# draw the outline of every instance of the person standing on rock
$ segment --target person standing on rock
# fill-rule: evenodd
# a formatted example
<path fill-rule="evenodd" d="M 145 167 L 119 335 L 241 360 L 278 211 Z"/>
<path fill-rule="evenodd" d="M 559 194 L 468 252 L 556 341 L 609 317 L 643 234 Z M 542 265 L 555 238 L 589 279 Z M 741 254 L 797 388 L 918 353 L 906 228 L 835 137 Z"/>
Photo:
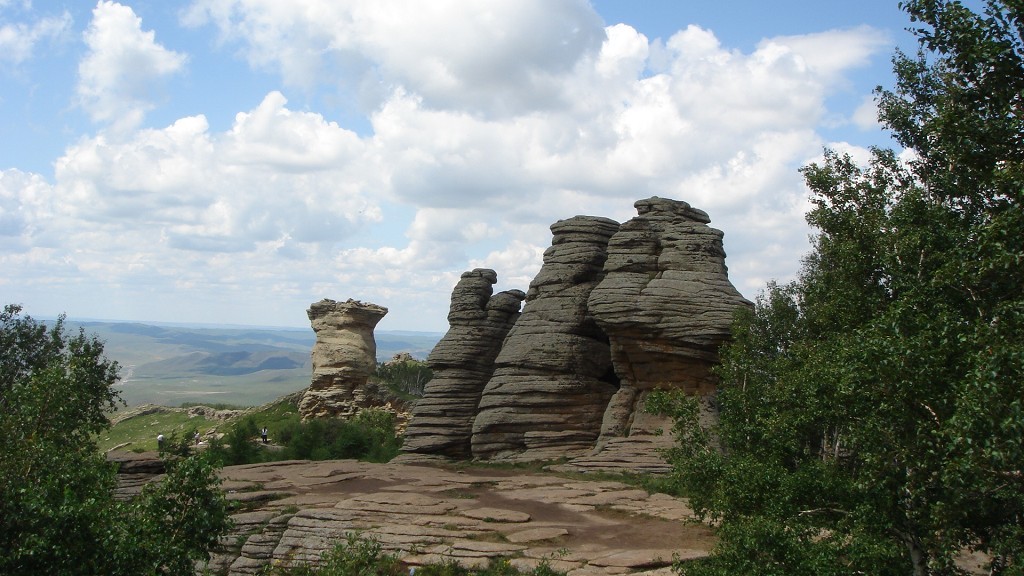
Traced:
<path fill-rule="evenodd" d="M 268 429 L 264 426 L 261 431 L 261 436 L 263 444 L 267 444 L 268 442 Z"/>

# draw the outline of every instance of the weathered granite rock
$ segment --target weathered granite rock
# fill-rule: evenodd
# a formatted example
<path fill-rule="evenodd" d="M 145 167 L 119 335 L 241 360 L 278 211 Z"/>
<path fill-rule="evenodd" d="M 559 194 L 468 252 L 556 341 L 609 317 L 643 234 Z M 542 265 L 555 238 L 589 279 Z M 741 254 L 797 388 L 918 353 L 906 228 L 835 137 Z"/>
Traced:
<path fill-rule="evenodd" d="M 114 497 L 119 500 L 127 500 L 136 496 L 140 493 L 145 485 L 166 472 L 166 462 L 153 452 L 139 454 L 131 452 L 115 451 L 106 453 L 106 460 L 115 465 L 117 470 L 116 477 L 117 483 L 114 492 Z"/>
<path fill-rule="evenodd" d="M 436 379 L 414 413 L 405 450 L 422 455 L 466 456 L 466 426 L 471 426 L 471 455 L 488 459 L 535 460 L 574 457 L 564 466 L 583 471 L 606 469 L 663 472 L 669 468 L 659 454 L 673 439 L 661 434 L 672 422 L 644 412 L 645 401 L 654 389 L 678 389 L 701 397 L 705 420 L 715 418 L 715 379 L 711 369 L 718 361 L 718 348 L 727 338 L 735 308 L 750 305 L 728 281 L 721 232 L 709 227 L 709 216 L 684 202 L 653 197 L 635 203 L 639 216 L 622 225 L 606 218 L 579 216 L 554 223 L 552 245 L 545 253 L 543 267 L 530 286 L 522 314 L 497 349 L 502 336 L 481 336 L 466 326 L 487 325 L 485 311 L 494 274 L 467 273 L 453 294 L 450 332 L 432 355 Z M 450 376 L 438 378 L 440 368 Z"/>
<path fill-rule="evenodd" d="M 299 412 L 303 419 L 335 416 L 350 417 L 360 409 L 377 405 L 376 392 L 368 387 L 368 378 L 376 369 L 376 346 L 373 333 L 375 326 L 387 314 L 387 308 L 370 303 L 365 303 L 350 299 L 343 303 L 325 299 L 311 305 L 307 313 L 316 336 L 312 354 L 313 371 L 311 383 L 299 403 Z"/>
<path fill-rule="evenodd" d="M 329 461 L 290 461 L 226 467 L 220 470 L 229 501 L 247 502 L 242 511 L 233 515 L 233 532 L 222 539 L 208 566 L 212 573 L 245 576 L 307 562 L 317 564 L 325 553 L 352 533 L 378 541 L 385 552 L 397 555 L 406 568 L 454 561 L 465 567 L 482 567 L 494 558 L 511 558 L 524 569 L 533 569 L 543 562 L 568 574 L 610 576 L 627 573 L 631 567 L 671 567 L 676 550 L 695 550 L 694 557 L 706 556 L 716 541 L 712 528 L 692 521 L 693 511 L 685 500 L 641 490 L 618 482 L 575 480 L 517 470 L 473 469 L 364 463 L 352 460 Z M 260 488 L 276 490 L 282 496 L 276 500 L 249 501 L 245 495 Z"/>
<path fill-rule="evenodd" d="M 410 362 L 415 362 L 416 360 L 410 353 L 406 352 L 400 352 L 395 354 L 394 354 L 390 360 L 383 363 L 384 366 L 392 366 Z"/>
<path fill-rule="evenodd" d="M 530 286 L 522 316 L 509 333 L 494 363 L 494 373 L 483 392 L 473 425 L 472 452 L 475 457 L 541 459 L 588 451 L 593 447 L 600 431 L 601 418 L 608 400 L 616 390 L 618 381 L 612 368 L 607 338 L 589 314 L 587 304 L 591 291 L 602 279 L 608 241 L 618 229 L 618 223 L 606 218 L 578 216 L 552 224 L 552 245 L 546 250 L 542 268 Z"/>
<path fill-rule="evenodd" d="M 690 394 L 708 396 L 714 393 L 716 381 L 711 369 L 718 361 L 718 347 L 729 338 L 731 321 L 737 307 L 751 305 L 733 286 L 728 278 L 721 232 L 708 226 L 710 220 L 706 213 L 680 201 L 652 197 L 635 203 L 639 215 L 623 224 L 609 242 L 604 279 L 590 294 L 587 307 L 610 340 L 612 361 L 622 385 L 609 407 L 602 425 L 602 434 L 605 438 L 629 435 L 636 431 L 635 420 L 649 389 L 681 389 Z"/>
<path fill-rule="evenodd" d="M 427 362 L 434 376 L 426 385 L 424 396 L 414 407 L 410 424 L 406 431 L 403 451 L 407 453 L 434 454 L 455 457 L 468 457 L 470 453 L 470 437 L 481 394 L 494 369 L 494 361 L 509 330 L 519 318 L 521 303 L 526 296 L 521 290 L 504 291 L 492 296 L 492 286 L 497 280 L 497 274 L 491 269 L 476 269 L 464 273 L 453 291 L 448 319 L 450 328 L 428 356 Z"/>

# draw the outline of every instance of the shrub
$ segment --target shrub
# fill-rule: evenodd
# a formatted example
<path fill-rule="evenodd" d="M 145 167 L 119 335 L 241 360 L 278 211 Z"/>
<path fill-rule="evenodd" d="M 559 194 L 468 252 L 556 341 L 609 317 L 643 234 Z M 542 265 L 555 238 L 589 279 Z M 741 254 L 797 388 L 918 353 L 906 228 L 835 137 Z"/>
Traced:
<path fill-rule="evenodd" d="M 396 361 L 378 364 L 375 374 L 376 378 L 401 398 L 406 399 L 410 397 L 422 397 L 426 385 L 432 378 L 432 372 L 425 362 L 414 360 Z"/>
<path fill-rule="evenodd" d="M 327 459 L 360 459 L 378 462 L 388 461 L 397 454 L 400 443 L 394 432 L 394 416 L 384 410 L 365 410 L 350 421 L 339 419 L 315 419 L 305 422 L 297 422 L 280 430 L 279 439 L 286 446 L 284 453 L 287 458 L 320 460 Z"/>
<path fill-rule="evenodd" d="M 212 462 L 201 456 L 168 459 L 168 473 L 161 483 L 147 485 L 140 496 L 125 502 L 114 500 L 115 471 L 99 451 L 94 437 L 109 427 L 106 412 L 117 405 L 118 365 L 103 356 L 103 343 L 81 331 L 76 336 L 65 333 L 62 316 L 50 327 L 20 316 L 20 306 L 7 305 L 0 315 L 0 444 L 0 574 L 118 574 L 192 573 L 195 561 L 209 559 L 209 550 L 229 528 L 226 504 Z"/>
<path fill-rule="evenodd" d="M 186 430 L 180 435 L 177 430 L 171 432 L 165 439 L 164 445 L 160 450 L 160 455 L 163 456 L 172 455 L 170 456 L 187 457 L 192 453 L 192 447 L 197 430 L 193 427 Z"/>
<path fill-rule="evenodd" d="M 406 574 L 396 556 L 384 552 L 380 542 L 373 538 L 365 538 L 354 532 L 346 533 L 346 540 L 338 544 L 322 556 L 320 565 L 315 567 L 306 565 L 287 568 L 278 568 L 269 573 L 275 576 L 398 576 Z"/>
<path fill-rule="evenodd" d="M 300 566 L 271 568 L 267 574 L 271 576 L 398 576 L 406 573 L 399 560 L 395 555 L 384 552 L 380 542 L 373 538 L 362 537 L 357 533 L 347 533 L 345 541 L 340 543 L 323 555 L 319 566 L 304 565 Z M 564 573 L 552 569 L 546 560 L 541 561 L 536 568 L 524 573 L 516 569 L 506 558 L 493 559 L 485 569 L 472 569 L 462 566 L 453 559 L 449 558 L 443 562 L 415 568 L 415 576 L 517 576 L 521 574 L 527 574 L 531 576 L 563 576 Z"/>
<path fill-rule="evenodd" d="M 263 450 L 256 439 L 259 435 L 259 427 L 254 417 L 248 416 L 234 423 L 222 440 L 211 440 L 210 450 L 225 465 L 236 465 L 283 459 L 327 460 L 332 459 L 357 459 L 374 462 L 386 462 L 397 455 L 401 445 L 401 439 L 395 435 L 395 418 L 392 413 L 378 409 L 366 409 L 350 420 L 335 418 L 313 419 L 302 423 L 296 418 L 277 421 L 276 428 L 273 432 L 275 443 L 284 448 L 276 451 Z"/>
<path fill-rule="evenodd" d="M 235 422 L 221 439 L 214 438 L 210 440 L 209 449 L 210 454 L 224 465 L 239 465 L 265 461 L 264 453 L 255 442 L 258 432 L 255 421 L 250 417 L 245 417 Z"/>

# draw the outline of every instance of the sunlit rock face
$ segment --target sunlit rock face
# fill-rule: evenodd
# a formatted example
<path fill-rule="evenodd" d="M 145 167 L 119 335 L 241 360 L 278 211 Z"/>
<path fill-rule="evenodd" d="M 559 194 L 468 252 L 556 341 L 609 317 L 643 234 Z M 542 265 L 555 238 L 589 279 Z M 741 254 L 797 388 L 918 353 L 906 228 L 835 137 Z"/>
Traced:
<path fill-rule="evenodd" d="M 609 339 L 612 362 L 622 385 L 606 412 L 602 426 L 602 440 L 650 432 L 664 424 L 644 414 L 643 407 L 649 392 L 656 389 L 682 389 L 688 394 L 706 397 L 715 393 L 716 380 L 710 369 L 719 362 L 718 349 L 730 336 L 730 326 L 736 308 L 751 305 L 729 282 L 722 240 L 724 233 L 708 226 L 710 219 L 706 213 L 680 201 L 654 197 L 634 203 L 639 215 L 623 224 L 609 242 L 602 282 L 589 294 L 588 309 Z"/>
<path fill-rule="evenodd" d="M 542 459 L 591 450 L 600 431 L 601 414 L 618 385 L 612 368 L 607 339 L 588 312 L 587 301 L 591 291 L 602 279 L 608 241 L 619 227 L 617 222 L 604 218 L 578 216 L 552 224 L 552 245 L 545 251 L 543 267 L 530 285 L 523 313 L 507 337 L 496 360 L 494 373 L 484 390 L 473 427 L 472 450 L 475 457 L 492 458 L 510 455 L 520 458 Z"/>
<path fill-rule="evenodd" d="M 498 281 L 495 270 L 475 269 L 464 273 L 452 293 L 448 319 L 450 328 L 428 356 L 427 362 L 433 373 L 433 378 L 427 383 L 423 397 L 414 407 L 410 424 L 406 431 L 403 451 L 410 454 L 433 454 L 454 457 L 466 457 L 470 455 L 471 432 L 482 391 L 493 373 L 495 359 L 507 334 L 519 316 L 522 302 L 526 296 L 520 289 L 493 294 L 492 286 Z"/>
<path fill-rule="evenodd" d="M 729 337 L 732 318 L 737 308 L 750 305 L 728 280 L 721 231 L 709 227 L 709 215 L 684 202 L 654 197 L 636 202 L 637 216 L 623 224 L 602 217 L 578 216 L 552 224 L 552 242 L 539 273 L 530 285 L 521 316 L 508 315 L 507 336 L 466 328 L 464 317 L 487 326 L 493 270 L 486 275 L 465 274 L 453 294 L 450 332 L 431 355 L 436 377 L 438 366 L 452 374 L 429 388 L 409 427 L 417 433 L 407 438 L 406 451 L 492 459 L 532 460 L 574 457 L 580 468 L 655 471 L 666 469 L 657 452 L 671 441 L 657 433 L 671 424 L 642 410 L 652 389 L 678 389 L 705 399 L 706 417 L 713 418 L 713 398 L 717 383 L 711 368 L 719 362 L 718 349 Z M 466 452 L 465 435 L 468 426 L 471 430 L 470 453 Z"/>
<path fill-rule="evenodd" d="M 312 354 L 313 373 L 311 383 L 299 402 L 299 412 L 303 419 L 335 416 L 350 417 L 361 409 L 376 405 L 378 395 L 368 382 L 369 376 L 374 373 L 376 366 L 376 345 L 373 332 L 376 325 L 387 313 L 387 308 L 350 299 L 344 302 L 325 299 L 311 305 L 307 313 L 316 336 Z"/>
<path fill-rule="evenodd" d="M 751 304 L 732 286 L 728 277 L 722 240 L 723 233 L 707 225 L 710 221 L 708 215 L 684 202 L 654 197 L 636 202 L 638 216 L 623 224 L 608 243 L 603 279 L 590 295 L 587 305 L 596 322 L 609 337 L 613 363 L 623 384 L 641 389 L 664 388 L 681 388 L 692 394 L 707 394 L 715 389 L 715 380 L 709 369 L 718 362 L 718 347 L 729 338 L 731 321 L 737 307 Z"/>

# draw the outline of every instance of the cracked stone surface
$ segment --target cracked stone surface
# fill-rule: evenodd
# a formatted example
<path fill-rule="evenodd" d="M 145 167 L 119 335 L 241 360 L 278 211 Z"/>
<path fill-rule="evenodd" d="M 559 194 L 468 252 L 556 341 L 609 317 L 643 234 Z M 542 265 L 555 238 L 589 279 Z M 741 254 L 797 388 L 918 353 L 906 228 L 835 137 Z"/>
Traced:
<path fill-rule="evenodd" d="M 319 462 L 290 461 L 223 468 L 221 475 L 230 499 L 242 502 L 242 510 L 233 515 L 235 526 L 208 567 L 215 573 L 238 575 L 259 574 L 268 564 L 317 563 L 323 553 L 354 531 L 378 540 L 385 550 L 398 555 L 408 567 L 453 560 L 467 567 L 484 567 L 494 558 L 506 558 L 519 569 L 529 569 L 544 562 L 573 576 L 624 574 L 667 574 L 674 557 L 688 559 L 706 556 L 716 540 L 710 527 L 692 521 L 692 512 L 686 500 L 640 490 L 622 482 L 570 479 L 546 472 L 526 472 L 496 468 L 459 468 L 391 463 L 377 464 L 340 460 Z"/>

